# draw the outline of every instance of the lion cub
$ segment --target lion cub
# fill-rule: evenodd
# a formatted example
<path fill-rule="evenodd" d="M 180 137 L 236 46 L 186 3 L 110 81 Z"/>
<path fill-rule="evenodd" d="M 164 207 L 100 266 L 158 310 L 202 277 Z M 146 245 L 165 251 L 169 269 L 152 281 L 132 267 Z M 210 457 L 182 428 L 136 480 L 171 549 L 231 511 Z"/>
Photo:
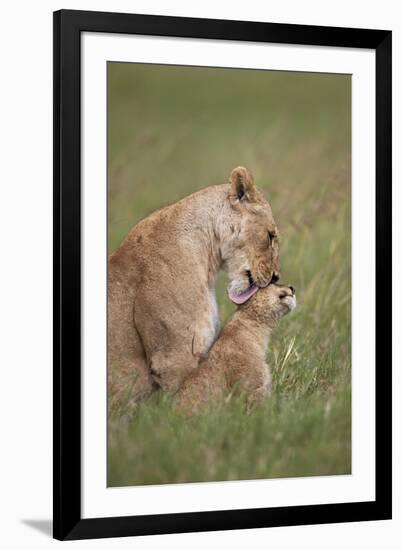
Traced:
<path fill-rule="evenodd" d="M 221 397 L 232 389 L 237 388 L 246 395 L 248 406 L 268 396 L 271 385 L 271 376 L 269 368 L 265 361 L 269 336 L 281 318 L 296 307 L 296 300 L 295 289 L 291 286 L 283 286 L 271 284 L 264 288 L 261 288 L 246 302 L 238 307 L 232 318 L 224 328 L 220 336 L 213 346 L 207 358 L 201 361 L 199 367 L 188 376 L 176 394 L 175 398 L 178 408 L 190 412 L 196 412 L 211 399 Z"/>

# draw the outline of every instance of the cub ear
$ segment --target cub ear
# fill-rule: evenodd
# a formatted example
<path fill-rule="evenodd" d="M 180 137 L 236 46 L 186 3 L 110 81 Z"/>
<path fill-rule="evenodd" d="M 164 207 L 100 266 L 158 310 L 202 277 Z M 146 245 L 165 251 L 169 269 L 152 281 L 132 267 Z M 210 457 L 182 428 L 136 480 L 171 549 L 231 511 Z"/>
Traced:
<path fill-rule="evenodd" d="M 253 177 L 249 171 L 244 167 L 240 166 L 232 170 L 230 177 L 231 191 L 232 196 L 236 198 L 240 201 L 247 201 L 251 202 L 255 199 L 256 189 L 254 182 Z"/>

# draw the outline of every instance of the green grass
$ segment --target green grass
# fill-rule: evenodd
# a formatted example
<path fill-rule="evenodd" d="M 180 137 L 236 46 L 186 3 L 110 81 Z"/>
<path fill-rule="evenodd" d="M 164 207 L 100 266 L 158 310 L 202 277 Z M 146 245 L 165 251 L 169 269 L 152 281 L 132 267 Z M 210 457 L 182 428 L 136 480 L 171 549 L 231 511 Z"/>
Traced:
<path fill-rule="evenodd" d="M 350 116 L 351 82 L 348 76 L 110 64 L 108 69 L 109 233 L 109 250 L 113 251 L 134 223 L 157 208 L 212 183 L 225 182 L 231 169 L 238 164 L 248 165 L 270 202 L 280 231 L 282 280 L 293 284 L 297 288 L 298 308 L 284 319 L 271 339 L 268 360 L 273 373 L 273 396 L 247 416 L 240 400 L 214 405 L 202 415 L 187 419 L 174 412 L 168 397 L 158 395 L 140 404 L 132 417 L 121 410 L 109 417 L 108 482 L 109 486 L 221 480 L 344 474 L 351 472 L 351 374 L 350 185 Z M 222 322 L 226 321 L 234 310 L 225 293 L 226 280 L 223 274 L 219 279 L 217 292 Z"/>

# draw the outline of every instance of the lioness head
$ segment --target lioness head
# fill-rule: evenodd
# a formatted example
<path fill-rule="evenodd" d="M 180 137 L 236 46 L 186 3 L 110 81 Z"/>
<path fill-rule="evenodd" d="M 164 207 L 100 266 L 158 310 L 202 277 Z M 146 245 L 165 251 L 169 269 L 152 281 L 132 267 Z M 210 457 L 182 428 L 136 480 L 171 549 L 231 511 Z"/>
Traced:
<path fill-rule="evenodd" d="M 230 176 L 229 199 L 231 212 L 225 228 L 226 237 L 221 247 L 223 267 L 227 272 L 229 277 L 229 296 L 233 302 L 240 304 L 245 302 L 259 287 L 263 287 L 279 279 L 279 253 L 278 232 L 270 206 L 262 194 L 255 186 L 251 173 L 245 168 L 240 166 L 234 169 Z"/>

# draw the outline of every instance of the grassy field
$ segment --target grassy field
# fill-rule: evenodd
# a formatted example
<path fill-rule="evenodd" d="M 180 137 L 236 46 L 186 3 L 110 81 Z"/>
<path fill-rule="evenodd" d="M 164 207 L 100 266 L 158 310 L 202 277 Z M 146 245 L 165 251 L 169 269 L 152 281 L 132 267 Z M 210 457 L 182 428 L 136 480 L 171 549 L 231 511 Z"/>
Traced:
<path fill-rule="evenodd" d="M 249 168 L 270 202 L 280 233 L 282 281 L 292 283 L 297 289 L 298 309 L 284 319 L 271 340 L 268 361 L 273 373 L 273 396 L 247 416 L 240 401 L 233 400 L 226 404 L 216 404 L 201 416 L 185 419 L 174 412 L 167 396 L 158 395 L 140 404 L 132 417 L 120 410 L 109 416 L 108 486 L 343 474 L 351 472 L 351 342 L 350 213 L 351 81 L 350 76 L 108 64 L 109 251 L 113 251 L 133 224 L 157 208 L 212 183 L 225 183 L 232 167 L 242 164 Z M 223 324 L 234 310 L 225 293 L 226 281 L 223 274 L 218 281 L 218 301 Z"/>

